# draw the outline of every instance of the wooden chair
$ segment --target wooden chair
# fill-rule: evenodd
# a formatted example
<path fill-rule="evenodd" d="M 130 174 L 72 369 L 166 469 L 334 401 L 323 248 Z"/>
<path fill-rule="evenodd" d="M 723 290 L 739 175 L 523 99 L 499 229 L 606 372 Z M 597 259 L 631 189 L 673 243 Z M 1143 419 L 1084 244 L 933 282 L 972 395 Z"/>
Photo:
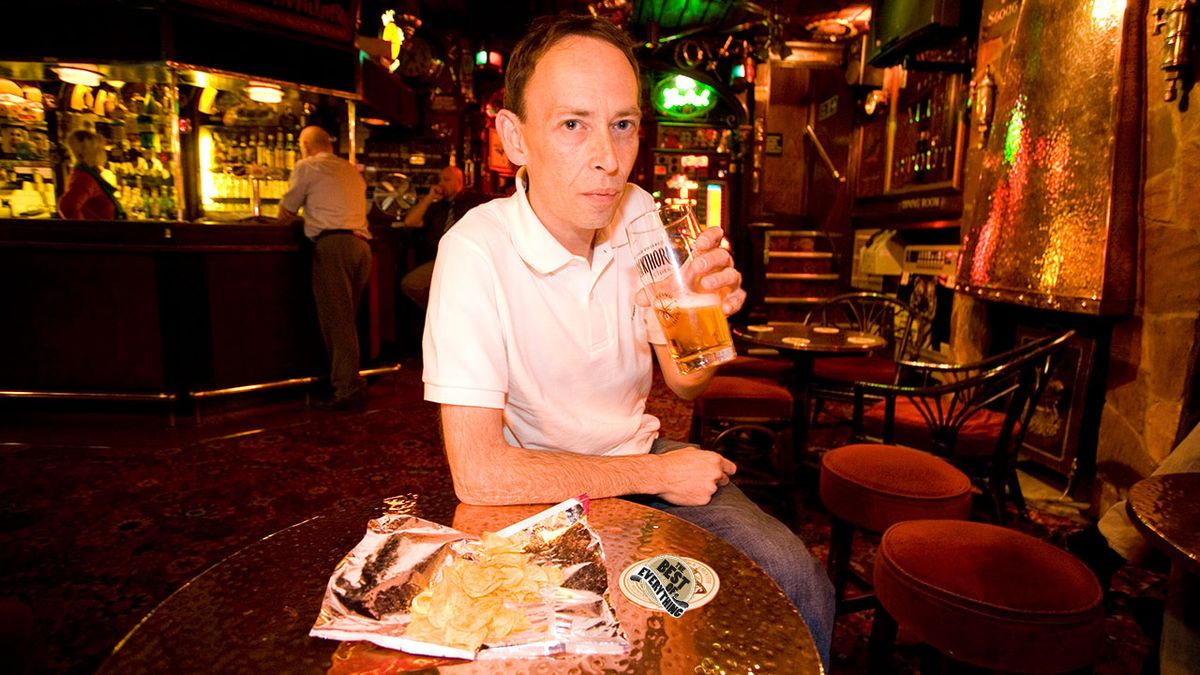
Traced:
<path fill-rule="evenodd" d="M 890 295 L 871 292 L 852 292 L 831 297 L 817 304 L 806 317 L 806 323 L 862 332 L 881 337 L 886 341 L 886 346 L 871 354 L 859 357 L 827 357 L 814 359 L 809 395 L 813 403 L 812 422 L 817 422 L 825 400 L 831 399 L 849 402 L 853 400 L 855 382 L 869 382 L 883 384 L 896 384 L 898 372 L 897 362 L 902 360 L 915 361 L 921 359 L 921 350 L 929 346 L 932 322 L 906 303 Z"/>
<path fill-rule="evenodd" d="M 1036 405 L 1074 331 L 1027 342 L 1000 354 L 969 364 L 946 364 L 900 361 L 898 379 L 908 384 L 855 383 L 853 426 L 855 438 L 861 442 L 899 444 L 931 452 L 948 460 L 971 478 L 973 483 L 991 500 L 997 522 L 1004 522 L 1004 501 L 1011 500 L 1023 514 L 1025 505 L 1015 471 L 1016 456 Z"/>

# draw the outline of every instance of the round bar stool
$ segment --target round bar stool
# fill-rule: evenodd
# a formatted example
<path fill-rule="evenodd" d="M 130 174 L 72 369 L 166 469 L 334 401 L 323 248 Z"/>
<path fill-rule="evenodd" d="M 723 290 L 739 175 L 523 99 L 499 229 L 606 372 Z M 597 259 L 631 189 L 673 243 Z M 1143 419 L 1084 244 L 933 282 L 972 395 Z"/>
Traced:
<path fill-rule="evenodd" d="M 846 584 L 852 579 L 859 588 L 870 589 L 868 581 L 851 573 L 850 562 L 854 532 L 860 529 L 881 534 L 895 523 L 915 519 L 966 519 L 970 513 L 972 488 L 968 476 L 944 460 L 928 453 L 900 446 L 877 444 L 856 444 L 830 450 L 822 457 L 818 494 L 831 516 L 831 537 L 827 568 L 835 589 L 839 614 L 871 607 L 873 599 L 869 593 L 846 602 L 845 595 Z"/>
<path fill-rule="evenodd" d="M 1087 668 L 1096 657 L 1103 635 L 1103 593 L 1093 573 L 1076 557 L 1042 540 L 1001 526 L 967 521 L 917 520 L 900 523 L 886 530 L 875 558 L 874 583 L 879 604 L 870 640 L 870 672 L 887 671 L 898 626 L 943 654 L 973 666 L 1018 673 L 1060 673 Z"/>

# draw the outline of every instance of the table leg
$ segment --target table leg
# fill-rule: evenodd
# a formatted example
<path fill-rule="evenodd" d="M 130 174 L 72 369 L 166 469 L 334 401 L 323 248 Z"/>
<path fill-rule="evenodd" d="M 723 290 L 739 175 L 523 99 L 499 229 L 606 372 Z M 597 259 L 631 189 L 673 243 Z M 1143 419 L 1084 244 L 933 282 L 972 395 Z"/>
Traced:
<path fill-rule="evenodd" d="M 794 362 L 792 376 L 793 414 L 792 422 L 793 454 L 793 463 L 797 470 L 796 485 L 800 484 L 799 469 L 803 467 L 807 458 L 807 441 L 809 426 L 809 410 L 810 406 L 809 385 L 811 381 L 812 361 L 807 354 L 799 354 L 793 357 Z"/>

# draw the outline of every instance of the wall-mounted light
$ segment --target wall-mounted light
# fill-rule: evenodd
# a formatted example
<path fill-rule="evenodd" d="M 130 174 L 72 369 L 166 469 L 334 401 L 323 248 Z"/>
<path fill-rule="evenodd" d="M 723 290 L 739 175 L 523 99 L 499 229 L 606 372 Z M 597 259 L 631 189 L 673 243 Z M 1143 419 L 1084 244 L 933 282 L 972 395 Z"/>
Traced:
<path fill-rule="evenodd" d="M 96 87 L 100 85 L 104 79 L 102 75 L 95 70 L 85 66 L 73 65 L 67 65 L 65 64 L 53 69 L 62 81 L 69 84 L 80 85 L 91 87 Z"/>
<path fill-rule="evenodd" d="M 498 70 L 502 69 L 503 63 L 503 55 L 499 52 L 492 50 L 481 49 L 475 53 L 475 62 L 476 66 L 483 67 L 490 66 Z"/>
<path fill-rule="evenodd" d="M 1200 6 L 1200 0 L 1174 0 L 1169 9 L 1161 7 L 1156 10 L 1155 36 L 1166 30 L 1166 37 L 1163 44 L 1160 69 L 1164 71 L 1167 87 L 1164 93 L 1164 102 L 1171 102 L 1176 99 L 1180 86 L 1180 81 L 1183 80 L 1182 88 L 1186 91 L 1191 83 L 1189 69 L 1192 48 L 1188 41 L 1192 33 L 1192 24 L 1195 20 L 1193 14 L 1196 8 Z"/>
<path fill-rule="evenodd" d="M 245 89 L 246 94 L 251 100 L 262 103 L 271 104 L 277 104 L 281 102 L 283 98 L 283 92 L 278 86 L 269 84 L 252 82 Z"/>
<path fill-rule="evenodd" d="M 202 89 L 198 104 L 198 110 L 202 113 L 208 115 L 216 114 L 217 110 L 215 103 L 218 96 L 219 92 L 216 88 L 207 86 Z"/>
<path fill-rule="evenodd" d="M 980 148 L 984 148 L 992 126 L 995 110 L 995 105 L 998 88 L 996 81 L 991 74 L 989 65 L 985 70 L 985 74 L 978 83 L 972 83 L 974 98 L 973 112 L 976 122 L 976 126 L 980 136 L 979 143 Z"/>
<path fill-rule="evenodd" d="M 733 63 L 730 69 L 729 83 L 732 90 L 736 92 L 743 91 L 753 84 L 756 72 L 756 66 L 754 60 L 748 56 Z"/>
<path fill-rule="evenodd" d="M 667 116 L 679 118 L 691 118 L 701 116 L 716 106 L 718 95 L 711 86 L 684 75 L 680 74 L 663 78 L 654 88 L 651 99 L 656 110 Z"/>
<path fill-rule="evenodd" d="M 863 106 L 864 112 L 869 116 L 873 116 L 876 112 L 882 108 L 886 108 L 889 100 L 888 93 L 880 88 L 869 92 L 866 96 Z"/>

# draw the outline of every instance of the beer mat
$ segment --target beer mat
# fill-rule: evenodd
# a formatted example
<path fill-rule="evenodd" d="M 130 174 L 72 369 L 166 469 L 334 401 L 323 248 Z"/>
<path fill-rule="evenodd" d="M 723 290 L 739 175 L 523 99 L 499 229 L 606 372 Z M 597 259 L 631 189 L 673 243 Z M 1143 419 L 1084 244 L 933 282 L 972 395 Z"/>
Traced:
<path fill-rule="evenodd" d="M 847 338 L 847 343 L 854 344 L 863 345 L 881 343 L 883 342 L 882 338 L 875 336 L 851 336 Z"/>
<path fill-rule="evenodd" d="M 749 331 L 756 332 L 770 332 L 774 330 L 774 327 L 769 325 L 749 325 L 745 328 Z"/>
<path fill-rule="evenodd" d="M 841 331 L 837 327 L 823 326 L 816 326 L 812 328 L 812 331 L 816 333 L 827 334 L 835 334 Z"/>
<path fill-rule="evenodd" d="M 704 563 L 688 557 L 679 556 L 692 570 L 695 582 L 695 590 L 687 602 L 689 610 L 703 606 L 714 598 L 720 587 L 719 577 L 711 567 Z M 638 581 L 634 580 L 635 571 L 659 557 L 655 556 L 631 564 L 621 572 L 619 579 L 619 587 L 627 599 L 644 608 L 665 613 L 664 608 L 653 599 Z"/>
<path fill-rule="evenodd" d="M 807 346 L 812 342 L 808 338 L 798 337 L 787 337 L 783 338 L 782 342 L 786 344 L 798 346 Z"/>

